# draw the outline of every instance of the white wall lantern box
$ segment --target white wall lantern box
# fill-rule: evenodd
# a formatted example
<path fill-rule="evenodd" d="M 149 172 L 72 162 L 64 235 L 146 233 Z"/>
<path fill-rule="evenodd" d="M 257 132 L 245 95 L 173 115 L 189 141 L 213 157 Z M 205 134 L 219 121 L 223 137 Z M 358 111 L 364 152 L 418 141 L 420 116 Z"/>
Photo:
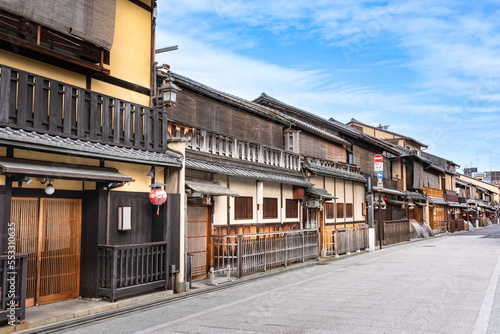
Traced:
<path fill-rule="evenodd" d="M 132 207 L 128 206 L 120 206 L 122 207 L 118 207 L 118 231 L 128 231 L 132 230 L 132 225 L 131 218 L 132 220 L 131 210 L 132 212 Z"/>

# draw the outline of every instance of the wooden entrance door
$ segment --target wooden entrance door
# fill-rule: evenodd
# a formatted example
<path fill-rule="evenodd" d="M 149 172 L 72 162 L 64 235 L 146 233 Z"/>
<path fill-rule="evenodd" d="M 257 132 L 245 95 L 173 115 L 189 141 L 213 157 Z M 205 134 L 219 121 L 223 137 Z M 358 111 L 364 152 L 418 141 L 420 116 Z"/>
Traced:
<path fill-rule="evenodd" d="M 48 199 L 26 198 L 12 198 L 11 220 L 16 224 L 16 253 L 28 253 L 27 294 L 27 305 L 40 305 L 79 297 L 80 267 L 81 199 Z"/>
<path fill-rule="evenodd" d="M 206 278 L 208 263 L 210 263 L 209 252 L 209 247 L 211 235 L 210 234 L 210 223 L 208 206 L 196 206 L 188 205 L 187 214 L 187 241 L 188 243 L 187 252 L 193 256 L 192 263 L 192 277 L 195 279 L 199 279 Z"/>

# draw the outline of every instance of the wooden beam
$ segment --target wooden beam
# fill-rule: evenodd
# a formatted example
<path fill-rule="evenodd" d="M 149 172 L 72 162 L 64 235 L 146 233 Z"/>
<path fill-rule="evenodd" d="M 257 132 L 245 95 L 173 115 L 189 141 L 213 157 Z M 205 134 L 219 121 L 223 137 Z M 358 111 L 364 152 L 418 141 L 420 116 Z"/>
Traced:
<path fill-rule="evenodd" d="M 153 8 L 151 7 L 139 0 L 129 0 L 129 1 L 142 8 L 152 13 L 153 12 Z"/>
<path fill-rule="evenodd" d="M 134 91 L 141 94 L 149 96 L 151 91 L 149 88 L 132 83 L 115 77 L 96 72 L 91 74 L 92 77 L 99 80 L 130 90 Z"/>
<path fill-rule="evenodd" d="M 82 73 L 96 72 L 104 74 L 110 74 L 110 71 L 102 67 L 59 52 L 44 47 L 7 34 L 0 31 L 0 41 L 5 42 L 0 46 L 5 49 L 11 50 L 22 55 L 54 65 Z M 10 47 L 5 47 L 6 42 Z M 34 58 L 34 54 L 40 56 Z"/>

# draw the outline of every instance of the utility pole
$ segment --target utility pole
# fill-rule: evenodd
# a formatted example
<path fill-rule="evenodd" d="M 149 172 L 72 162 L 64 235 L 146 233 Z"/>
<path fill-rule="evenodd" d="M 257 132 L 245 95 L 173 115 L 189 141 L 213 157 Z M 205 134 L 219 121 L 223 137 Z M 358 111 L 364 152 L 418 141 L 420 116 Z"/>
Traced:
<path fill-rule="evenodd" d="M 369 174 L 367 180 L 367 212 L 369 232 L 369 251 L 371 252 L 375 251 L 375 237 L 374 220 L 373 197 L 373 179 L 371 174 Z"/>
<path fill-rule="evenodd" d="M 478 210 L 478 206 L 477 199 L 475 199 L 475 213 L 476 217 L 474 218 L 476 218 L 475 223 L 476 221 L 476 228 L 480 227 L 479 226 L 479 221 Z"/>

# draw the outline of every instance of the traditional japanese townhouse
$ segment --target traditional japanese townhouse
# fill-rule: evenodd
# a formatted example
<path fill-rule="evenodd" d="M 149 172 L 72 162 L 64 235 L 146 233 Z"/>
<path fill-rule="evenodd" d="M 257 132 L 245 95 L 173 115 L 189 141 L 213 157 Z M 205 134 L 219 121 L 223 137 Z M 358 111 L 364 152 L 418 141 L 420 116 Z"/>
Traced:
<path fill-rule="evenodd" d="M 483 181 L 460 174 L 456 181 L 457 186 L 463 188 L 462 192 L 467 193 L 467 202 L 469 210 L 470 220 L 477 226 L 482 226 L 493 223 L 494 219 L 498 218 L 499 210 L 499 187 Z"/>
<path fill-rule="evenodd" d="M 390 144 L 392 151 L 396 151 L 396 154 L 386 156 L 389 169 L 388 173 L 389 177 L 385 178 L 386 171 L 384 169 L 384 188 L 381 193 L 389 199 L 390 208 L 381 211 L 382 220 L 389 220 L 401 217 L 409 219 L 413 219 L 420 224 L 424 224 L 424 218 L 427 205 L 426 203 L 427 199 L 422 193 L 421 178 L 421 171 L 424 165 L 430 165 L 429 161 L 421 158 L 422 149 L 428 146 L 412 138 L 388 131 L 388 126 L 371 126 L 352 118 L 348 125 L 367 135 L 375 137 Z"/>
<path fill-rule="evenodd" d="M 113 300 L 127 294 L 168 286 L 168 264 L 179 265 L 178 248 L 179 244 L 180 196 L 177 182 L 171 182 L 182 170 L 182 155 L 167 148 L 167 120 L 163 110 L 149 108 L 152 81 L 151 70 L 154 58 L 154 1 L 105 0 L 101 1 L 51 1 L 0 1 L 0 172 L 0 248 L 6 252 L 8 244 L 7 225 L 14 222 L 16 233 L 16 253 L 28 253 L 27 294 L 28 304 L 37 305 L 78 297 L 107 297 Z M 150 203 L 149 196 L 153 182 L 167 183 L 170 194 L 166 204 L 158 208 Z"/>
<path fill-rule="evenodd" d="M 193 256 L 193 275 L 194 279 L 205 277 L 211 266 L 219 269 L 222 249 L 218 246 L 213 244 L 214 236 L 242 234 L 251 234 L 314 227 L 304 223 L 301 209 L 304 198 L 304 190 L 312 186 L 302 172 L 300 154 L 284 146 L 283 130 L 289 128 L 291 124 L 288 120 L 257 104 L 222 92 L 175 73 L 171 73 L 174 83 L 181 89 L 177 94 L 177 105 L 168 109 L 170 136 L 184 137 L 186 144 L 187 241 L 186 252 Z"/>
<path fill-rule="evenodd" d="M 322 192 L 331 194 L 331 198 L 326 197 L 325 203 L 321 206 L 320 223 L 324 235 L 330 235 L 331 231 L 340 227 L 352 227 L 366 224 L 366 193 L 365 186 L 367 177 L 374 174 L 374 156 L 382 153 L 384 162 L 385 184 L 384 188 L 396 202 L 399 196 L 405 196 L 404 192 L 397 190 L 397 182 L 391 179 L 391 164 L 388 158 L 396 158 L 398 153 L 391 145 L 357 130 L 333 119 L 328 120 L 296 107 L 288 105 L 264 93 L 254 101 L 272 108 L 289 119 L 294 124 L 287 132 L 290 139 L 288 143 L 304 156 L 304 169 L 308 171 L 311 176 L 311 182 L 315 184 L 316 194 Z M 385 220 L 385 205 L 389 205 L 392 219 L 392 204 L 386 202 L 382 199 L 385 195 L 380 195 Z M 401 209 L 399 215 L 395 214 L 393 219 L 401 219 Z M 310 192 L 310 200 L 318 199 Z M 324 133 L 330 134 L 330 138 L 325 137 Z M 322 131 L 323 135 L 317 131 Z M 385 187 L 395 187 L 390 189 Z"/>

